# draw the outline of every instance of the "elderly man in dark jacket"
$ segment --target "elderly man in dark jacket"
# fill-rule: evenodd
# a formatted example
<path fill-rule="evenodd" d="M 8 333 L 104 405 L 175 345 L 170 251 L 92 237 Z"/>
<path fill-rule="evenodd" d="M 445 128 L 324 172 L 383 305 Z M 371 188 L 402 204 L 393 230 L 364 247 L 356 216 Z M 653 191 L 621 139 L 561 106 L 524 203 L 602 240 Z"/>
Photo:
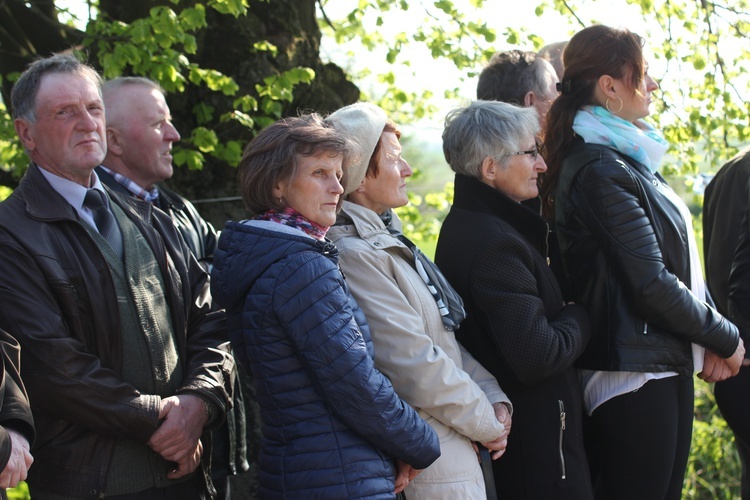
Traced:
<path fill-rule="evenodd" d="M 20 185 L 0 207 L 0 325 L 19 340 L 22 348 L 22 373 L 30 398 L 38 435 L 33 450 L 36 461 L 27 478 L 33 498 L 92 499 L 206 498 L 212 489 L 202 459 L 206 456 L 203 435 L 222 423 L 231 398 L 230 373 L 234 364 L 227 350 L 224 312 L 212 311 L 208 277 L 168 217 L 148 203 L 115 195 L 102 186 L 93 170 L 106 155 L 104 112 L 98 73 L 69 55 L 57 55 L 34 62 L 13 86 L 12 104 L 15 129 L 32 162 Z"/>
<path fill-rule="evenodd" d="M 152 203 L 169 215 L 195 257 L 209 272 L 213 264 L 213 255 L 217 246 L 218 236 L 212 225 L 203 219 L 195 208 L 187 199 L 159 184 L 173 176 L 171 149 L 173 142 L 179 141 L 180 135 L 171 121 L 171 114 L 162 88 L 151 80 L 140 77 L 119 77 L 103 84 L 102 95 L 106 110 L 107 138 L 108 148 L 103 164 L 95 170 L 102 183 L 123 196 L 133 196 Z M 220 499 L 230 499 L 230 475 L 249 470 L 246 454 L 245 410 L 239 380 L 235 373 L 234 407 L 227 413 L 226 423 L 212 434 L 213 447 L 211 474 Z"/>
<path fill-rule="evenodd" d="M 18 342 L 4 331 L 0 329 L 0 498 L 6 499 L 5 488 L 14 487 L 21 481 L 25 480 L 33 460 L 29 450 L 35 436 L 32 416 L 27 396 L 18 369 L 20 362 L 20 351 Z"/>

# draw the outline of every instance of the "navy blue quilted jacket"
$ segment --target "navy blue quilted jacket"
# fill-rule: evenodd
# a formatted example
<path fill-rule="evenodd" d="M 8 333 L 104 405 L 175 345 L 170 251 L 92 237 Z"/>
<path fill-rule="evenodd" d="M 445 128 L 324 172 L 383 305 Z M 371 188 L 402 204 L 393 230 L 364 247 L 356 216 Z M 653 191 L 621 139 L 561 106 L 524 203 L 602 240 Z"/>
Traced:
<path fill-rule="evenodd" d="M 212 273 L 212 295 L 226 309 L 229 333 L 236 355 L 253 374 L 263 422 L 259 472 L 261 498 L 379 499 L 394 498 L 394 459 L 399 458 L 419 469 L 429 466 L 440 455 L 438 439 L 433 429 L 396 395 L 388 379 L 375 369 L 372 359 L 372 344 L 363 313 L 356 304 L 338 267 L 338 253 L 333 243 L 317 241 L 296 230 L 269 221 L 252 221 L 243 223 L 228 222 L 221 235 Z"/>

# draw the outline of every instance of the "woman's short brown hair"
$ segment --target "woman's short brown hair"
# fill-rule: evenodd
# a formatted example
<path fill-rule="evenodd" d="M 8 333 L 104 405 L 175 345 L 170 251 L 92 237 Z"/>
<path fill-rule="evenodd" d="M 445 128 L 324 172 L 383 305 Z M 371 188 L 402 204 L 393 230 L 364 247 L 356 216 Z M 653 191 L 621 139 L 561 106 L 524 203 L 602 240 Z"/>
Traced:
<path fill-rule="evenodd" d="M 240 193 L 248 209 L 255 215 L 271 210 L 280 210 L 285 208 L 283 201 L 274 196 L 274 188 L 278 183 L 292 179 L 297 173 L 299 156 L 317 156 L 323 154 L 328 154 L 333 157 L 346 155 L 349 150 L 349 143 L 339 132 L 329 125 L 316 112 L 300 116 L 281 119 L 265 128 L 246 146 L 238 168 L 238 181 Z"/>

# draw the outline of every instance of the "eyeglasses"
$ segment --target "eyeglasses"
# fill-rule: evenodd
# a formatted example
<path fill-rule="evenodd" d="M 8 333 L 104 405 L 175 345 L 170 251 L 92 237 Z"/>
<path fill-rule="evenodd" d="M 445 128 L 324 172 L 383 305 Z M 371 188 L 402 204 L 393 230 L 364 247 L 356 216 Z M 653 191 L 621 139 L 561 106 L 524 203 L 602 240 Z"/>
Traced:
<path fill-rule="evenodd" d="M 533 149 L 524 151 L 520 151 L 511 153 L 509 153 L 505 156 L 522 155 L 531 155 L 533 156 L 533 160 L 536 161 L 538 157 L 539 153 L 540 145 L 539 143 L 535 143 L 535 145 Z"/>

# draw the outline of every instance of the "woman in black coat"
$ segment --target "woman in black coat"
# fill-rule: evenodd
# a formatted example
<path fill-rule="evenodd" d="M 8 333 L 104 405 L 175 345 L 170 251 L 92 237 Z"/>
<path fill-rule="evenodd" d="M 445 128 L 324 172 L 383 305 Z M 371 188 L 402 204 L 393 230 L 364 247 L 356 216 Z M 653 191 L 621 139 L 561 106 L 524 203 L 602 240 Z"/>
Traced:
<path fill-rule="evenodd" d="M 448 115 L 443 136 L 445 158 L 456 173 L 454 203 L 441 229 L 435 261 L 464 300 L 468 317 L 457 332 L 458 339 L 498 380 L 514 404 L 514 421 L 505 456 L 492 464 L 499 497 L 517 499 L 591 499 L 592 495 L 589 472 L 583 446 L 581 424 L 581 393 L 573 363 L 583 351 L 590 334 L 587 315 L 581 306 L 564 302 L 560 288 L 548 265 L 547 256 L 549 227 L 539 214 L 521 203 L 538 197 L 537 176 L 547 169 L 534 140 L 539 128 L 537 113 L 531 108 L 521 108 L 501 102 L 477 101 Z"/>

